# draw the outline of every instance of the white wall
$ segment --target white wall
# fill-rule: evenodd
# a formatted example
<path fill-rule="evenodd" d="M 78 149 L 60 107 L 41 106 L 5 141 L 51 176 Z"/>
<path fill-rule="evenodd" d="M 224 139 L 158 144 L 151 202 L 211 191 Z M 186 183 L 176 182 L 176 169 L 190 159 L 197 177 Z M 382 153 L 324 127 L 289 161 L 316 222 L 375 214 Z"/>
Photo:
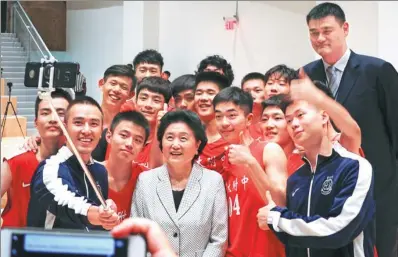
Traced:
<path fill-rule="evenodd" d="M 384 2 L 379 2 L 379 8 L 378 6 L 379 16 L 378 14 L 379 20 L 378 47 L 379 57 L 388 61 L 392 63 L 398 71 L 398 18 L 398 2 L 386 2 L 382 1 Z"/>
<path fill-rule="evenodd" d="M 362 54 L 374 56 L 378 56 L 378 41 L 377 39 L 379 26 L 378 21 L 378 2 L 374 1 L 361 1 L 360 3 L 356 1 L 341 1 L 337 3 L 343 8 L 346 15 L 346 19 L 349 23 L 350 27 L 349 35 L 347 39 L 348 45 L 355 51 Z"/>
<path fill-rule="evenodd" d="M 101 101 L 101 94 L 98 88 L 98 81 L 103 75 L 105 69 L 114 64 L 120 64 L 123 60 L 123 40 L 120 39 L 123 34 L 123 5 L 113 5 L 109 6 L 92 9 L 93 8 L 73 9 L 68 8 L 67 13 L 67 49 L 68 57 L 72 60 L 80 63 L 82 72 L 87 78 L 88 95 L 94 97 L 97 101 Z"/>
<path fill-rule="evenodd" d="M 144 7 L 145 3 L 142 1 L 124 1 L 123 6 L 123 63 L 131 63 L 137 53 L 143 49 L 143 41 L 139 35 L 142 35 L 144 32 L 144 18 L 143 20 L 144 12 Z"/>
<path fill-rule="evenodd" d="M 223 16 L 232 16 L 235 12 L 235 1 L 207 1 L 201 2 L 197 1 L 183 2 L 160 1 L 160 21 L 159 48 L 165 60 L 165 69 L 171 71 L 172 78 L 185 73 L 193 73 L 200 61 L 208 55 L 219 54 L 225 57 L 232 64 L 235 75 L 235 85 L 239 84 L 242 77 L 249 72 L 258 71 L 263 73 L 268 69 L 277 64 L 284 63 L 295 68 L 313 60 L 313 52 L 308 39 L 308 34 L 305 19 L 303 4 L 309 9 L 315 5 L 315 1 L 306 1 L 299 5 L 294 2 L 279 4 L 275 0 L 269 4 L 263 1 L 239 1 L 239 10 L 240 24 L 236 32 L 225 30 Z"/>

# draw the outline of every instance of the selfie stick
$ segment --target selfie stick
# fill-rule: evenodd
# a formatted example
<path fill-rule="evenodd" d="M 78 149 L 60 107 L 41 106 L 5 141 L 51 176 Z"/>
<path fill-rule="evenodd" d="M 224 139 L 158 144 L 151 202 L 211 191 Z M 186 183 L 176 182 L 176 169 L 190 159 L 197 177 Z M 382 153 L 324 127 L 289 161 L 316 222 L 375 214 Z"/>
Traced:
<path fill-rule="evenodd" d="M 103 207 L 106 211 L 107 207 L 104 197 L 101 192 L 98 188 L 92 176 L 72 141 L 65 127 L 53 105 L 51 95 L 51 93 L 56 90 L 53 88 L 54 66 L 52 65 L 50 69 L 49 85 L 48 88 L 43 88 L 42 83 L 44 71 L 44 64 L 49 63 L 54 64 L 56 61 L 54 57 L 51 57 L 49 61 L 43 58 L 41 60 L 42 65 L 40 69 L 39 76 L 38 87 L 39 91 L 38 93 L 40 99 L 49 101 L 50 108 L 57 121 L 73 152 L 79 162 L 80 166 L 83 168 L 84 172 L 88 179 Z"/>

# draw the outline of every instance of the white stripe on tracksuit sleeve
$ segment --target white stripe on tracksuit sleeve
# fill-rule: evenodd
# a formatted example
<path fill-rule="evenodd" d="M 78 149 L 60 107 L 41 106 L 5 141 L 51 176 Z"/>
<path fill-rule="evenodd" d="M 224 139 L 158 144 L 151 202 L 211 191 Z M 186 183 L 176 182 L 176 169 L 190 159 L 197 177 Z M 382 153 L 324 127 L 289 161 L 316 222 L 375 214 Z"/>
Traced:
<path fill-rule="evenodd" d="M 328 217 L 325 218 L 318 215 L 310 216 L 301 215 L 290 211 L 286 208 L 275 207 L 270 212 L 268 222 L 281 241 L 287 242 L 291 246 L 307 248 L 339 248 L 353 241 L 364 229 L 372 218 L 374 213 L 374 207 L 372 179 L 373 173 L 371 165 L 364 159 L 360 158 L 357 162 L 353 163 L 349 169 L 340 190 L 335 197 Z"/>
<path fill-rule="evenodd" d="M 39 201 L 39 204 L 62 220 L 84 225 L 91 225 L 88 221 L 87 216 L 88 210 L 92 205 L 85 196 L 77 195 L 75 191 L 76 189 L 68 170 L 64 170 L 60 164 L 70 157 L 68 152 L 61 148 L 57 154 L 46 160 L 46 163 L 37 170 L 37 172 L 32 181 L 32 192 Z"/>

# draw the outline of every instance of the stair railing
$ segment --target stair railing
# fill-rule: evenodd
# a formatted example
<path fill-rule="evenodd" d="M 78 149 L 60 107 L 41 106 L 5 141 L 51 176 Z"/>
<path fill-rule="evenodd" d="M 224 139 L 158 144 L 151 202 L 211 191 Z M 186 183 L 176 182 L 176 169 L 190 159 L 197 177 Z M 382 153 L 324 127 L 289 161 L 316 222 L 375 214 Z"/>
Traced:
<path fill-rule="evenodd" d="M 12 21 L 12 30 L 16 35 L 19 39 L 22 45 L 25 49 L 28 57 L 28 61 L 35 61 L 40 62 L 41 58 L 49 59 L 53 56 L 46 45 L 42 38 L 33 24 L 31 20 L 20 3 L 20 1 L 14 1 L 11 9 Z"/>

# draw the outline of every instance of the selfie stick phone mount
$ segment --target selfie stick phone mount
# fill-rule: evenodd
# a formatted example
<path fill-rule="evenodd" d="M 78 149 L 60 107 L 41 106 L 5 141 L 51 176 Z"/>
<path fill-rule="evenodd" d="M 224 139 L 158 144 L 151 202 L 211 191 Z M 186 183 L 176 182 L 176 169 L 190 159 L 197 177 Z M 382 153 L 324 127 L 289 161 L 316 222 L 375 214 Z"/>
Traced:
<path fill-rule="evenodd" d="M 108 207 L 102 194 L 100 190 L 96 184 L 94 179 L 88 169 L 72 141 L 66 129 L 64 124 L 61 120 L 52 102 L 51 93 L 56 90 L 53 86 L 54 70 L 54 64 L 56 60 L 53 56 L 49 60 L 42 58 L 41 61 L 42 65 L 41 65 L 39 73 L 38 88 L 38 94 L 40 99 L 45 100 L 49 102 L 50 108 L 58 124 L 67 140 L 67 141 L 78 161 L 88 179 L 103 207 L 106 210 Z M 50 69 L 50 74 L 49 78 L 48 87 L 43 87 L 42 84 L 45 66 L 51 65 L 49 69 Z"/>

